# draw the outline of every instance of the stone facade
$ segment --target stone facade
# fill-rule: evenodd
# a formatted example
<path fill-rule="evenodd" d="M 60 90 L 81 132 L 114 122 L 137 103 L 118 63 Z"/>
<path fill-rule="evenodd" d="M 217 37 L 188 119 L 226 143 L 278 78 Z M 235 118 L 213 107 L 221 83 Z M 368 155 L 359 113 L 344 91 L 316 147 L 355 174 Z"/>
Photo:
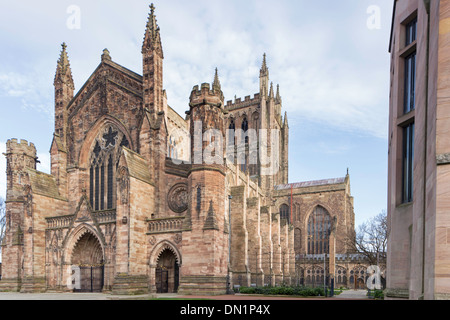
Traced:
<path fill-rule="evenodd" d="M 0 289 L 25 292 L 85 290 L 90 291 L 101 290 L 121 294 L 177 291 L 184 294 L 222 294 L 234 286 L 297 284 L 301 282 L 313 283 L 329 275 L 339 280 L 342 285 L 353 285 L 351 275 L 357 263 L 350 258 L 346 241 L 354 236 L 354 214 L 349 175 L 338 179 L 288 184 L 288 158 L 289 130 L 287 114 L 283 115 L 280 88 L 269 84 L 269 69 L 264 55 L 260 76 L 260 93 L 225 103 L 217 70 L 212 84 L 205 83 L 193 88 L 185 118 L 180 116 L 167 103 L 167 95 L 163 85 L 163 46 L 152 5 L 142 49 L 143 74 L 139 75 L 113 62 L 108 50 L 104 49 L 100 64 L 76 95 L 66 45 L 62 47 L 55 78 L 55 131 L 51 148 L 51 175 L 36 171 L 36 150 L 33 144 L 11 138 L 7 145 L 7 233 L 3 244 L 3 276 Z M 252 149 L 250 132 L 265 138 L 266 144 Z M 279 155 L 275 163 L 252 162 L 253 156 L 263 152 L 270 160 Z M 325 270 L 317 262 L 327 253 Z M 227 139 L 230 133 L 243 132 Z M 235 139 L 244 143 L 229 144 Z M 211 154 L 214 161 L 205 156 Z"/>
<path fill-rule="evenodd" d="M 448 47 L 449 36 L 450 1 L 398 0 L 395 3 L 390 47 L 391 59 L 391 85 L 389 131 L 389 169 L 388 216 L 389 232 L 388 245 L 387 286 L 386 297 L 394 299 L 448 299 L 450 295 L 449 251 L 450 252 L 447 190 L 450 186 L 448 176 L 449 166 L 448 155 L 450 151 L 448 132 L 450 126 L 448 114 L 448 72 L 450 51 Z M 405 111 L 406 89 L 408 88 L 406 72 L 409 68 L 405 64 L 412 55 L 415 59 L 415 69 L 413 87 L 414 107 Z M 414 123 L 413 141 L 413 156 L 410 173 L 412 180 L 406 182 L 403 178 L 406 170 L 403 159 L 412 158 L 405 154 L 406 129 Z M 411 189 L 411 198 L 404 197 L 408 185 Z M 410 26 L 414 27 L 414 33 L 409 32 Z"/>

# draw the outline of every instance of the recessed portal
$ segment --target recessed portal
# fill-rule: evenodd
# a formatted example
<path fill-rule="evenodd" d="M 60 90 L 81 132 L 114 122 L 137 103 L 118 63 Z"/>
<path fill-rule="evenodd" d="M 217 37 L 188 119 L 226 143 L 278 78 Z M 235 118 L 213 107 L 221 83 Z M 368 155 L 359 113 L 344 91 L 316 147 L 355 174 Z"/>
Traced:
<path fill-rule="evenodd" d="M 169 249 L 165 249 L 160 255 L 158 259 L 155 278 L 157 293 L 175 293 L 178 291 L 179 283 L 179 267 L 176 258 L 175 254 Z"/>
<path fill-rule="evenodd" d="M 104 269 L 103 250 L 96 236 L 91 233 L 86 233 L 79 239 L 74 248 L 72 256 L 72 266 L 80 268 L 80 287 L 73 290 L 77 292 L 102 292 L 104 281 Z"/>

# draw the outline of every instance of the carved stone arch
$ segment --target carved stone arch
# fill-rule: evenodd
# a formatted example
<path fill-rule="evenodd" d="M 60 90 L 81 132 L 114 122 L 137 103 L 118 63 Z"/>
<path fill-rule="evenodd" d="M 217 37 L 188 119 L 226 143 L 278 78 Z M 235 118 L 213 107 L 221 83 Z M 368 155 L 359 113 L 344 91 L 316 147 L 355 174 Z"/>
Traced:
<path fill-rule="evenodd" d="M 180 267 L 182 263 L 182 259 L 181 254 L 178 249 L 174 244 L 167 240 L 163 240 L 157 244 L 151 252 L 150 255 L 149 262 L 150 266 L 156 266 L 157 263 L 161 255 L 165 250 L 169 250 L 170 251 L 174 254 L 176 262 Z"/>
<path fill-rule="evenodd" d="M 62 264 L 70 265 L 74 249 L 76 245 L 84 235 L 88 234 L 88 233 L 97 238 L 99 244 L 100 244 L 103 255 L 103 260 L 104 258 L 105 248 L 105 244 L 102 239 L 104 239 L 98 233 L 96 228 L 86 223 L 82 223 L 69 233 L 66 238 L 63 246 L 64 248 L 62 256 Z"/>
<path fill-rule="evenodd" d="M 89 130 L 85 138 L 78 157 L 78 165 L 82 168 L 87 169 L 90 165 L 89 161 L 91 152 L 94 149 L 97 139 L 102 132 L 102 130 L 108 126 L 113 126 L 121 132 L 126 138 L 129 143 L 129 149 L 135 150 L 131 136 L 124 124 L 119 120 L 109 115 L 105 115 L 98 119 L 95 123 Z"/>

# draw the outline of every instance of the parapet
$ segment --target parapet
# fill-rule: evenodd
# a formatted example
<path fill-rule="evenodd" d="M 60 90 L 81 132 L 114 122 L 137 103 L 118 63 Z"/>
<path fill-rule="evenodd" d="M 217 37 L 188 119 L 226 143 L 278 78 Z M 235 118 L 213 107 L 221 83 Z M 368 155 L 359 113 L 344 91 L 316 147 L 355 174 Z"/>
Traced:
<path fill-rule="evenodd" d="M 23 139 L 19 141 L 17 141 L 19 140 L 14 138 L 9 140 L 8 140 L 6 144 L 7 145 L 6 150 L 6 154 L 24 154 L 30 157 L 35 158 L 36 158 L 37 153 L 36 148 L 34 144 Z"/>
<path fill-rule="evenodd" d="M 256 95 L 255 93 L 253 98 L 250 97 L 252 96 L 246 96 L 243 101 L 241 98 L 236 98 L 234 102 L 230 100 L 231 101 L 227 101 L 226 106 L 226 110 L 230 111 L 233 110 L 247 107 L 255 105 L 259 105 L 261 101 L 259 92 Z"/>
<path fill-rule="evenodd" d="M 190 96 L 190 105 L 191 107 L 199 105 L 206 104 L 219 107 L 223 107 L 224 96 L 222 91 L 216 87 L 211 88 L 210 83 L 204 83 L 200 85 L 200 89 L 198 85 L 194 86 Z"/>

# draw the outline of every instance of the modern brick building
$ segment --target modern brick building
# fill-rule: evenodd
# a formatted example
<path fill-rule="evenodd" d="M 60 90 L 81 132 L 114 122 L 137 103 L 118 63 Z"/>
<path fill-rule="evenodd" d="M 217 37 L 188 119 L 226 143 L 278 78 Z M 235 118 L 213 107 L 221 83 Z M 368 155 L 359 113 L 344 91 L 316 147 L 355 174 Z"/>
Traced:
<path fill-rule="evenodd" d="M 259 94 L 225 102 L 217 70 L 212 84 L 205 83 L 194 87 L 186 107 L 186 116 L 180 116 L 169 105 L 163 82 L 163 48 L 153 6 L 151 7 L 142 48 L 143 75 L 129 70 L 113 61 L 108 50 L 104 50 L 100 64 L 76 95 L 66 46 L 63 44 L 55 75 L 55 130 L 51 147 L 51 175 L 36 171 L 36 148 L 25 140 L 10 139 L 7 144 L 7 233 L 3 244 L 3 277 L 0 283 L 0 290 L 35 292 L 50 290 L 101 290 L 121 294 L 152 292 L 178 292 L 186 294 L 223 294 L 229 286 L 272 285 L 297 282 L 320 283 L 329 275 L 336 278 L 336 285 L 350 285 L 364 279 L 364 270 L 353 260 L 344 256 L 349 252 L 348 239 L 354 237 L 354 215 L 349 174 L 343 178 L 288 184 L 288 152 L 289 130 L 287 115 L 282 113 L 280 90 L 269 83 L 269 72 L 265 55 L 261 66 Z M 202 157 L 209 153 L 213 161 Z"/>
<path fill-rule="evenodd" d="M 450 94 L 449 80 L 450 54 L 450 0 L 396 0 L 394 4 L 392 34 L 390 42 L 391 64 L 391 84 L 389 130 L 388 220 L 389 225 L 386 298 L 419 299 L 448 299 L 450 295 L 450 227 L 448 193 L 450 182 L 448 174 L 450 167 L 450 142 L 448 138 L 450 106 L 448 98 Z"/>

